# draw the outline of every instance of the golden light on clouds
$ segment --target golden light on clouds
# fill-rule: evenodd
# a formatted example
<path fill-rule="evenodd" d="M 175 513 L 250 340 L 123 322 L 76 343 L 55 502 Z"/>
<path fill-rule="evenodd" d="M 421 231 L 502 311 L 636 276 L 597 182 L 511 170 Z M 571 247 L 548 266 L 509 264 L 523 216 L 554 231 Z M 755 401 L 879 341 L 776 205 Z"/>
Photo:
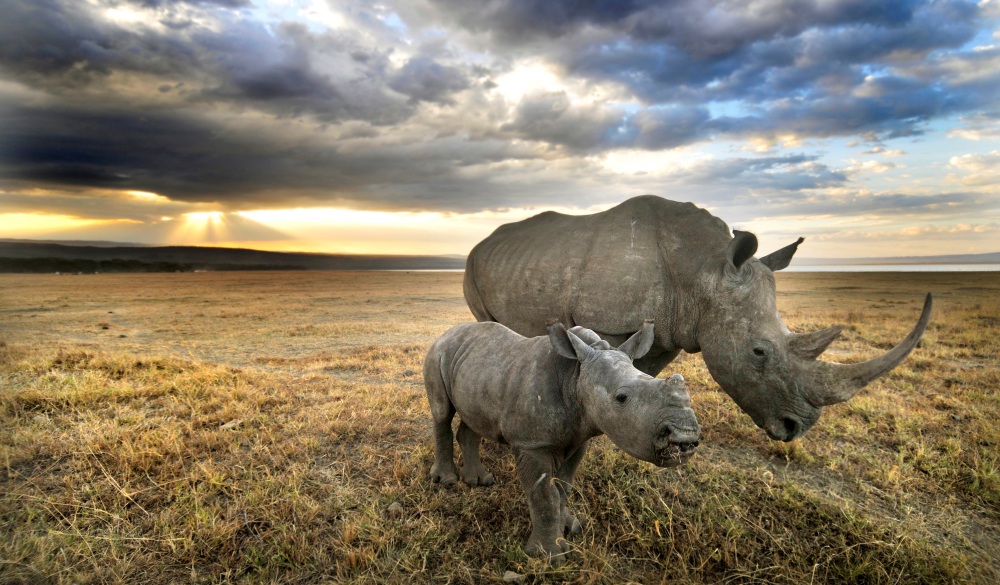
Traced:
<path fill-rule="evenodd" d="M 242 211 L 233 214 L 295 237 L 289 239 L 253 242 L 254 248 L 278 251 L 299 251 L 360 254 L 447 254 L 466 253 L 480 240 L 501 224 L 526 218 L 542 210 L 511 209 L 500 212 L 456 213 L 367 211 L 338 208 L 296 208 L 286 209 Z"/>
<path fill-rule="evenodd" d="M 600 164 L 607 170 L 614 173 L 627 175 L 644 174 L 658 174 L 690 168 L 707 160 L 711 160 L 712 156 L 694 147 L 679 147 L 671 150 L 663 151 L 623 150 L 610 152 L 600 158 Z"/>
<path fill-rule="evenodd" d="M 144 191 L 132 190 L 125 192 L 131 197 L 145 202 L 156 203 L 156 202 L 163 203 L 170 203 L 169 199 L 156 193 Z"/>
<path fill-rule="evenodd" d="M 86 219 L 68 215 L 37 213 L 0 213 L 0 231 L 5 237 L 18 238 L 36 238 L 47 234 L 85 228 L 126 224 L 139 223 L 132 220 L 120 219 Z"/>
<path fill-rule="evenodd" d="M 428 212 L 390 212 L 357 210 L 337 208 L 294 208 L 288 209 L 241 211 L 238 215 L 264 224 L 290 226 L 302 224 L 352 225 L 363 224 L 384 226 L 395 225 L 411 225 L 438 221 L 444 216 L 440 213 Z"/>

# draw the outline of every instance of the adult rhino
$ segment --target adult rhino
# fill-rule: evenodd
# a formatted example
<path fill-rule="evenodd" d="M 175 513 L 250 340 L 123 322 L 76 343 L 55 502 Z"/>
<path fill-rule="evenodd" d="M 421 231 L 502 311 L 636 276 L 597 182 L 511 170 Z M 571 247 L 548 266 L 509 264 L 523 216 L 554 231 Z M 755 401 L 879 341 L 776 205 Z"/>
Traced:
<path fill-rule="evenodd" d="M 469 253 L 463 292 L 473 315 L 480 321 L 496 321 L 525 336 L 543 335 L 552 319 L 589 328 L 616 345 L 641 327 L 645 318 L 655 317 L 655 343 L 648 354 L 634 363 L 637 369 L 655 376 L 683 350 L 689 353 L 701 352 L 713 378 L 772 439 L 790 441 L 802 435 L 819 419 L 822 407 L 846 401 L 868 383 L 893 369 L 915 348 L 930 318 L 932 299 L 928 293 L 918 324 L 900 344 L 876 359 L 848 365 L 825 362 L 816 359 L 843 330 L 838 326 L 811 333 L 791 333 L 776 311 L 774 271 L 786 268 L 803 239 L 758 259 L 754 257 L 758 241 L 752 233 L 730 229 L 723 221 L 690 203 L 680 203 L 645 194 L 593 215 L 569 216 L 550 211 L 498 228 Z"/>

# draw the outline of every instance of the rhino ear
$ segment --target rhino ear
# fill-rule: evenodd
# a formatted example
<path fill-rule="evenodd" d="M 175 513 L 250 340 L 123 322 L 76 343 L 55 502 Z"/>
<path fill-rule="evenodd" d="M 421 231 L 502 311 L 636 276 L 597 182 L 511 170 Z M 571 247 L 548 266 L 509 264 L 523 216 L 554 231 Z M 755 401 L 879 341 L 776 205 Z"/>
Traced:
<path fill-rule="evenodd" d="M 548 331 L 550 342 L 556 352 L 560 355 L 569 359 L 578 360 L 582 362 L 588 360 L 597 352 L 572 332 L 566 330 L 563 324 L 559 322 L 554 322 L 548 326 Z"/>
<path fill-rule="evenodd" d="M 617 349 L 626 354 L 633 360 L 638 359 L 645 355 L 651 347 L 654 340 L 654 324 L 652 320 L 646 320 L 640 330 L 634 334 Z"/>
<path fill-rule="evenodd" d="M 735 269 L 740 269 L 746 262 L 752 258 L 757 249 L 758 241 L 755 235 L 749 232 L 737 230 L 733 230 L 734 236 L 727 249 L 727 257 L 729 261 Z"/>
<path fill-rule="evenodd" d="M 577 325 L 568 330 L 584 341 L 589 345 L 594 346 L 592 345 L 601 341 L 600 336 L 593 331 L 582 326 Z"/>
<path fill-rule="evenodd" d="M 793 256 L 797 250 L 798 245 L 804 241 L 804 237 L 799 237 L 797 241 L 759 259 L 767 267 L 774 272 L 784 269 L 788 266 Z"/>

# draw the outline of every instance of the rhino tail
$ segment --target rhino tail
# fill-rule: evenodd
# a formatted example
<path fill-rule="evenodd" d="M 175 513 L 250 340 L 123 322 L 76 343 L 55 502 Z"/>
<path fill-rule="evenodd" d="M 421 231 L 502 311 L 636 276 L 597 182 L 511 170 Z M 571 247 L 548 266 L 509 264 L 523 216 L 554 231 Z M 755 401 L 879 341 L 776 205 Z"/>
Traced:
<path fill-rule="evenodd" d="M 467 259 L 463 282 L 463 291 L 468 307 L 477 321 L 482 322 L 489 321 L 496 322 L 497 320 L 489 311 L 486 307 L 476 281 L 476 272 L 475 268 L 476 248 L 470 253 Z"/>

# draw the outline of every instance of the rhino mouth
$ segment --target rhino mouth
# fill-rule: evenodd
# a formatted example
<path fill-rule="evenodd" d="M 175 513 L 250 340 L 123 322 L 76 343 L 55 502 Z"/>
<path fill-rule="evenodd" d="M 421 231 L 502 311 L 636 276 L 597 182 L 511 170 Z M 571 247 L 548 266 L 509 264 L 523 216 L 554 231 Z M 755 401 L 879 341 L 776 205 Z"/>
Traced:
<path fill-rule="evenodd" d="M 657 452 L 658 460 L 656 464 L 661 467 L 675 467 L 687 463 L 693 454 L 698 444 L 696 441 L 692 443 L 671 443 Z"/>

